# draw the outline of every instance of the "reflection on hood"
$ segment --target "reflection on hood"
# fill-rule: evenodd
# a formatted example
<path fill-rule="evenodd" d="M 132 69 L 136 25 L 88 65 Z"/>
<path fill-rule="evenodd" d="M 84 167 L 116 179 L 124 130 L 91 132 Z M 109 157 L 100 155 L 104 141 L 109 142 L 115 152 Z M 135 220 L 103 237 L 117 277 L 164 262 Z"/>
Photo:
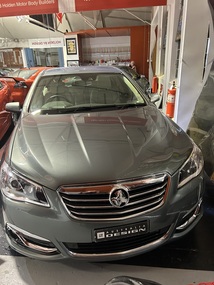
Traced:
<path fill-rule="evenodd" d="M 161 114 L 155 107 L 147 107 L 134 109 L 104 112 L 58 115 L 39 115 L 37 116 L 29 115 L 21 119 L 21 124 L 17 129 L 17 134 L 15 138 L 11 161 L 13 167 L 27 177 L 39 182 L 50 188 L 55 189 L 61 184 L 87 183 L 105 181 L 115 181 L 121 179 L 137 178 L 155 173 L 166 172 L 172 174 L 180 167 L 190 154 L 192 145 L 184 132 Z"/>

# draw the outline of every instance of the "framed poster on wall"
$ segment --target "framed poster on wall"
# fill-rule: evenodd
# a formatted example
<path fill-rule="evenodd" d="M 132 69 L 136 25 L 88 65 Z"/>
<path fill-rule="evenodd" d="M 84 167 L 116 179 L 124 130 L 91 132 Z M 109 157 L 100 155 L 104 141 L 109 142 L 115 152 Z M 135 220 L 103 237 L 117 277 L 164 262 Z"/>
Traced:
<path fill-rule="evenodd" d="M 67 53 L 68 55 L 77 54 L 76 38 L 67 38 L 66 41 L 66 45 Z"/>

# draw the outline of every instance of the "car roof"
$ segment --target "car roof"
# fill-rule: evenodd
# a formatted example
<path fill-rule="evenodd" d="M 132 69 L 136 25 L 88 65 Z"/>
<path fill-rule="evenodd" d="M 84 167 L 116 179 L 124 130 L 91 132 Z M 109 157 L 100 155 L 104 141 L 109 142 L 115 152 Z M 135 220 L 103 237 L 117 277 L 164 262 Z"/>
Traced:
<path fill-rule="evenodd" d="M 53 67 L 41 66 L 36 66 L 34 67 L 28 67 L 30 68 L 26 67 L 21 68 L 18 70 L 38 70 L 49 69 Z"/>
<path fill-rule="evenodd" d="M 9 77 L 18 78 L 24 78 L 22 79 L 27 80 L 32 77 L 30 76 L 34 76 L 36 75 L 44 70 L 50 69 L 50 67 L 44 67 L 38 66 L 40 67 L 34 67 L 28 68 L 26 67 L 17 69 L 9 72 L 7 76 Z"/>
<path fill-rule="evenodd" d="M 70 74 L 83 73 L 121 73 L 121 69 L 120 71 L 117 67 L 109 66 L 80 66 L 76 67 L 58 67 L 50 69 L 45 70 L 42 74 L 42 76 L 62 75 Z"/>

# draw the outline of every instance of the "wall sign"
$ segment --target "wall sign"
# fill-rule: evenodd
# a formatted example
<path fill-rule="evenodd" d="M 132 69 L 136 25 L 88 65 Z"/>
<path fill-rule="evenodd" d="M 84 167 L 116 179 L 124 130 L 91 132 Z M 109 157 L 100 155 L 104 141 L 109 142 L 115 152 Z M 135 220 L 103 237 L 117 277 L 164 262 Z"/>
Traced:
<path fill-rule="evenodd" d="M 167 0 L 116 0 L 118 1 L 112 0 L 105 1 L 97 0 L 75 0 L 75 7 L 76 11 L 81 11 L 96 10 L 113 9 L 124 8 L 139 7 L 156 6 L 160 6 L 167 5 Z"/>
<path fill-rule="evenodd" d="M 58 0 L 1 0 L 0 7 L 0 17 L 12 16 L 23 15 L 44 14 L 44 13 L 48 14 L 57 13 L 59 12 L 58 4 Z"/>
<path fill-rule="evenodd" d="M 0 17 L 14 16 L 25 15 L 46 14 L 50 14 L 66 12 L 75 12 L 99 10 L 111 9 L 126 8 L 136 7 L 159 6 L 167 5 L 167 0 L 116 0 L 118 1 L 112 0 L 105 1 L 97 0 L 0 0 Z"/>
<path fill-rule="evenodd" d="M 62 38 L 50 38 L 46 39 L 29 39 L 28 42 L 29 43 L 29 47 L 34 49 L 37 48 L 54 48 L 63 47 L 64 45 L 64 39 Z"/>
<path fill-rule="evenodd" d="M 68 55 L 77 54 L 76 38 L 67 38 L 66 41 L 66 47 L 67 53 Z"/>

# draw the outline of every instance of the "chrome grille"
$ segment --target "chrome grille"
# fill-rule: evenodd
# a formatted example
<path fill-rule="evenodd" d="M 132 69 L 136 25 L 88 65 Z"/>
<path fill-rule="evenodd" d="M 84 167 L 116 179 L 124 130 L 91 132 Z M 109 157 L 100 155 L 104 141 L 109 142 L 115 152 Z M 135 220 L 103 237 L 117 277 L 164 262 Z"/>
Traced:
<path fill-rule="evenodd" d="M 139 180 L 131 181 L 122 181 L 115 183 L 78 186 L 62 186 L 59 191 L 59 195 L 69 214 L 74 218 L 84 220 L 118 220 L 126 219 L 132 217 L 157 209 L 163 204 L 166 197 L 169 179 L 165 173 L 161 175 L 158 175 Z M 109 196 L 113 188 L 127 187 L 129 194 L 129 202 L 125 207 L 119 208 L 113 207 L 109 200 Z"/>

